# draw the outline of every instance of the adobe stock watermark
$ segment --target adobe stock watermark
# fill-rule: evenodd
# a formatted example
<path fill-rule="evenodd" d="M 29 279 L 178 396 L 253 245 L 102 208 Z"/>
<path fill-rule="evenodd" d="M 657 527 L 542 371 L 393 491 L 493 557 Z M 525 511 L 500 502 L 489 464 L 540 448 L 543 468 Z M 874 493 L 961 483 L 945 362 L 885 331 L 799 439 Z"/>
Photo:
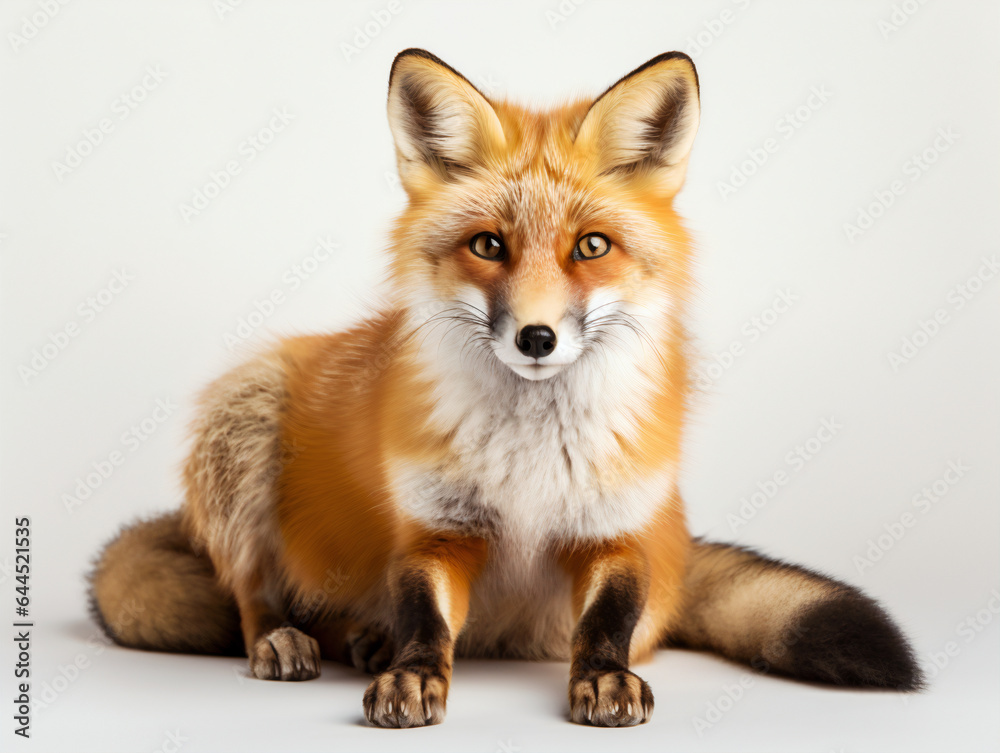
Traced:
<path fill-rule="evenodd" d="M 733 710 L 736 706 L 756 684 L 756 679 L 752 673 L 743 672 L 737 682 L 723 684 L 722 691 L 714 698 L 706 702 L 704 714 L 692 717 L 691 721 L 694 729 L 700 737 L 720 723 L 726 714 Z M 766 675 L 772 671 L 774 661 L 780 660 L 793 647 L 800 642 L 809 629 L 798 625 L 785 632 L 782 638 L 768 644 L 767 649 L 771 662 L 758 654 L 748 663 L 757 673 Z"/>
<path fill-rule="evenodd" d="M 963 618 L 955 627 L 955 635 L 962 639 L 960 644 L 957 640 L 949 640 L 937 651 L 929 651 L 918 659 L 928 681 L 933 681 L 961 654 L 963 650 L 988 628 L 1000 614 L 1000 589 L 994 587 L 979 609 Z"/>
<path fill-rule="evenodd" d="M 68 514 L 72 514 L 86 503 L 113 475 L 117 469 L 123 465 L 128 456 L 136 452 L 179 407 L 169 398 L 155 399 L 155 407 L 151 413 L 125 430 L 119 437 L 119 446 L 103 457 L 91 462 L 91 470 L 76 478 L 72 493 L 63 493 L 61 499 Z"/>
<path fill-rule="evenodd" d="M 545 11 L 545 18 L 552 30 L 556 30 L 573 16 L 579 7 L 585 4 L 589 0 L 560 0 L 559 4 L 550 8 Z"/>
<path fill-rule="evenodd" d="M 76 654 L 72 662 L 58 665 L 56 674 L 41 683 L 36 692 L 32 694 L 32 701 L 31 705 L 32 711 L 42 711 L 50 706 L 80 678 L 81 673 L 92 666 L 91 658 L 85 653 L 81 652 Z"/>
<path fill-rule="evenodd" d="M 720 722 L 725 714 L 732 710 L 739 701 L 743 699 L 747 691 L 755 685 L 757 679 L 750 673 L 742 673 L 737 681 L 723 685 L 722 690 L 716 697 L 706 702 L 704 714 L 692 717 L 691 721 L 694 729 L 700 737 Z"/>
<path fill-rule="evenodd" d="M 124 268 L 113 271 L 111 278 L 96 294 L 87 297 L 76 309 L 76 317 L 68 321 L 59 329 L 48 334 L 47 342 L 32 351 L 28 361 L 19 365 L 17 372 L 26 386 L 35 379 L 84 331 L 85 327 L 96 319 L 127 287 L 134 280 L 134 276 Z"/>
<path fill-rule="evenodd" d="M 828 103 L 833 94 L 825 84 L 812 86 L 808 95 L 803 103 L 789 110 L 776 120 L 774 130 L 777 135 L 767 137 L 759 145 L 748 149 L 746 158 L 732 166 L 728 181 L 724 180 L 717 181 L 716 186 L 722 199 L 726 200 L 745 186 L 749 181 L 780 149 L 782 144 L 788 141 Z"/>
<path fill-rule="evenodd" d="M 14 562 L 8 557 L 0 561 L 0 585 L 6 582 L 15 571 L 16 570 Z"/>
<path fill-rule="evenodd" d="M 232 183 L 234 177 L 242 173 L 243 169 L 252 162 L 273 143 L 277 135 L 283 132 L 296 117 L 285 107 L 271 109 L 271 116 L 266 124 L 240 142 L 237 149 L 238 158 L 228 160 L 221 170 L 210 171 L 208 181 L 192 190 L 191 202 L 182 202 L 178 207 L 181 217 L 188 223 L 205 211 Z"/>
<path fill-rule="evenodd" d="M 712 353 L 711 362 L 697 370 L 692 377 L 692 383 L 698 390 L 706 390 L 720 380 L 747 352 L 747 346 L 756 342 L 777 323 L 780 318 L 799 300 L 799 296 L 789 289 L 779 289 L 771 304 L 743 323 L 740 330 L 742 336 L 732 340 L 728 346 L 721 351 Z"/>
<path fill-rule="evenodd" d="M 16 31 L 8 32 L 7 39 L 13 50 L 16 54 L 33 40 L 38 37 L 42 29 L 48 26 L 51 20 L 59 14 L 63 6 L 67 5 L 70 0 L 39 0 L 37 4 L 38 10 L 22 17 L 20 25 Z"/>
<path fill-rule="evenodd" d="M 918 521 L 949 493 L 952 488 L 972 469 L 960 460 L 948 460 L 947 469 L 941 476 L 925 486 L 911 498 L 911 504 L 918 512 L 905 511 L 891 522 L 883 525 L 883 532 L 867 540 L 865 553 L 853 556 L 852 562 L 860 575 L 882 560 L 889 551 L 905 537 L 909 530 L 915 527 Z"/>
<path fill-rule="evenodd" d="M 903 0 L 902 2 L 894 3 L 888 16 L 877 21 L 876 26 L 884 40 L 888 40 L 892 35 L 901 30 L 918 11 L 926 4 L 927 0 Z"/>
<path fill-rule="evenodd" d="M 111 117 L 103 117 L 91 126 L 84 128 L 80 139 L 66 147 L 65 154 L 62 161 L 54 161 L 51 165 L 57 180 L 61 183 L 84 163 L 115 129 L 116 124 L 127 119 L 138 106 L 148 98 L 151 92 L 157 89 L 168 76 L 160 65 L 148 66 L 139 82 L 115 98 L 110 105 Z"/>
<path fill-rule="evenodd" d="M 701 29 L 689 37 L 681 49 L 690 56 L 693 60 L 697 60 L 714 42 L 718 40 L 737 18 L 737 11 L 746 10 L 751 4 L 751 0 L 732 0 L 732 4 L 736 6 L 736 10 L 725 8 L 713 17 L 704 21 Z"/>
<path fill-rule="evenodd" d="M 97 629 L 85 640 L 86 650 L 77 653 L 72 660 L 58 666 L 55 674 L 47 680 L 42 682 L 31 696 L 31 707 L 33 711 L 43 711 L 51 706 L 81 677 L 83 672 L 91 667 L 96 659 L 115 643 L 102 629 Z M 120 603 L 118 614 L 107 626 L 112 632 L 117 633 L 132 624 L 146 609 L 145 604 L 132 596 Z"/>
<path fill-rule="evenodd" d="M 81 677 L 82 673 L 93 665 L 91 656 L 84 652 L 79 652 L 74 656 L 72 661 L 65 664 L 58 665 L 56 673 L 46 681 L 41 682 L 36 692 L 32 694 L 32 700 L 31 705 L 32 711 L 43 711 L 49 707 Z M 103 647 L 98 649 L 97 654 L 103 653 Z M 109 638 L 106 643 L 111 643 Z"/>
<path fill-rule="evenodd" d="M 318 588 L 304 593 L 293 603 L 289 611 L 289 616 L 293 621 L 307 622 L 325 610 L 329 605 L 330 598 L 340 590 L 350 579 L 350 575 L 339 567 L 335 570 L 328 568 L 325 572 L 325 580 Z"/>
<path fill-rule="evenodd" d="M 269 318 L 275 314 L 280 306 L 287 302 L 289 294 L 298 290 L 320 267 L 331 259 L 340 246 L 328 236 L 319 236 L 312 250 L 282 273 L 280 286 L 275 287 L 263 297 L 254 299 L 251 311 L 239 318 L 233 330 L 223 334 L 223 341 L 227 348 L 231 351 L 250 340 Z"/>
<path fill-rule="evenodd" d="M 213 0 L 212 4 L 217 16 L 220 21 L 224 21 L 228 15 L 234 12 L 243 5 L 244 0 Z"/>
<path fill-rule="evenodd" d="M 906 193 L 908 187 L 918 182 L 961 137 L 952 127 L 941 127 L 937 132 L 929 145 L 919 152 L 914 154 L 904 162 L 901 169 L 902 177 L 894 179 L 886 186 L 872 192 L 872 200 L 857 207 L 854 222 L 844 222 L 842 228 L 848 241 L 853 244 L 874 226 L 896 202 L 897 198 Z"/>
<path fill-rule="evenodd" d="M 154 753 L 177 753 L 182 749 L 185 744 L 190 742 L 190 738 L 182 735 L 179 728 L 171 731 L 167 731 L 164 736 L 162 744 Z"/>
<path fill-rule="evenodd" d="M 794 476 L 802 470 L 808 462 L 817 456 L 830 441 L 839 434 L 844 427 L 833 417 L 822 419 L 818 429 L 805 441 L 797 444 L 784 455 L 784 464 L 765 479 L 757 482 L 755 491 L 739 499 L 739 506 L 736 513 L 729 513 L 726 519 L 732 533 L 736 533 L 745 526 L 778 494 L 779 490 L 788 484 Z"/>
<path fill-rule="evenodd" d="M 916 358 L 922 350 L 928 346 L 953 319 L 953 314 L 962 310 L 995 278 L 1000 268 L 996 253 L 988 257 L 981 257 L 981 264 L 976 271 L 950 289 L 945 296 L 945 305 L 940 306 L 926 318 L 919 321 L 915 329 L 902 337 L 898 350 L 889 350 L 886 355 L 890 367 L 894 373 Z"/>
<path fill-rule="evenodd" d="M 340 42 L 340 49 L 345 61 L 350 64 L 355 57 L 371 44 L 403 9 L 402 3 L 398 0 L 390 0 L 383 8 L 371 11 L 369 20 L 355 27 L 354 32 L 350 42 Z"/>

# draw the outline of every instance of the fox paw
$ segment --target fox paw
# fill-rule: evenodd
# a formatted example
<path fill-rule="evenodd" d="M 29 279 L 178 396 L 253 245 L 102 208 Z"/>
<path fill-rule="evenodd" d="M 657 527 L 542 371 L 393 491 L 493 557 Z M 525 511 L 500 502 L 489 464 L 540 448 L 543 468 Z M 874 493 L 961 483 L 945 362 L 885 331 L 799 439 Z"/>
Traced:
<path fill-rule="evenodd" d="M 347 650 L 353 664 L 358 670 L 371 674 L 376 674 L 387 669 L 393 658 L 393 645 L 391 639 L 384 633 L 372 628 L 362 627 L 347 636 Z"/>
<path fill-rule="evenodd" d="M 570 718 L 575 723 L 606 727 L 632 726 L 648 721 L 654 708 L 653 696 L 646 682 L 628 670 L 604 671 L 591 670 L 571 679 L 569 688 Z"/>
<path fill-rule="evenodd" d="M 388 670 L 377 675 L 366 690 L 363 700 L 364 712 L 369 722 L 379 727 L 403 728 L 436 724 L 444 720 L 448 685 L 444 677 L 432 668 L 415 666 Z"/>
<path fill-rule="evenodd" d="M 320 673 L 320 653 L 317 641 L 293 627 L 282 627 L 271 631 L 257 640 L 249 656 L 251 673 L 259 679 L 270 680 L 301 681 L 316 678 Z"/>

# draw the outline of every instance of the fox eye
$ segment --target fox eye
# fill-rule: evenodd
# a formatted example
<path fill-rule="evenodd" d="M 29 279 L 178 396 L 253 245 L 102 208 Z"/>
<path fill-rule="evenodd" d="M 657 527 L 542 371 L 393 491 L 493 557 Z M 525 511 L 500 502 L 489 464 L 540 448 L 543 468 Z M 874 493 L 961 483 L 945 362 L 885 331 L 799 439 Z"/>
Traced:
<path fill-rule="evenodd" d="M 607 237 L 599 233 L 592 233 L 581 237 L 573 251 L 573 258 L 577 260 L 584 260 L 597 258 L 606 255 L 611 249 L 611 242 Z"/>
<path fill-rule="evenodd" d="M 499 261 L 503 259 L 506 251 L 502 241 L 497 235 L 489 232 L 482 232 L 472 237 L 469 244 L 470 251 L 477 256 L 488 260 Z"/>

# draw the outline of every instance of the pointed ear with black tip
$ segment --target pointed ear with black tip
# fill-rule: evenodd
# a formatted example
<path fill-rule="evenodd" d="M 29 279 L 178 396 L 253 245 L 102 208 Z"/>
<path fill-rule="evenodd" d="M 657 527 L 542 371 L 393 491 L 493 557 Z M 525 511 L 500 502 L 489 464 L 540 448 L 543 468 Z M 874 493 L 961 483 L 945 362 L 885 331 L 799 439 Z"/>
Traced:
<path fill-rule="evenodd" d="M 496 112 L 484 96 L 460 74 L 432 54 L 420 49 L 408 49 L 398 54 L 391 68 L 388 99 L 388 119 L 396 147 L 399 172 L 404 187 L 409 191 L 424 181 L 446 180 L 485 164 L 505 145 L 504 133 Z"/>
<path fill-rule="evenodd" d="M 603 93 L 591 106 L 577 131 L 575 147 L 595 159 L 602 174 L 616 173 L 649 176 L 666 192 L 675 193 L 683 183 L 690 151 L 700 119 L 699 84 L 694 64 L 685 53 L 669 52 L 656 57 L 625 76 Z"/>

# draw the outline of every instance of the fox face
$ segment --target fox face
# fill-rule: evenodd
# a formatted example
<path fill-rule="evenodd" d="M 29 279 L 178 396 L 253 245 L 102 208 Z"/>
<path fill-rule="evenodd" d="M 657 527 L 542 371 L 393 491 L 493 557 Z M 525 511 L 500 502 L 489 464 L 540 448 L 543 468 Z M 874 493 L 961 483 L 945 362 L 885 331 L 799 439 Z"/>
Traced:
<path fill-rule="evenodd" d="M 697 78 L 689 59 L 676 53 L 660 56 L 615 84 L 599 97 L 540 113 L 506 102 L 491 102 L 457 72 L 424 51 L 410 51 L 398 57 L 391 73 L 388 109 L 401 179 L 410 203 L 395 225 L 392 246 L 393 286 L 416 327 L 439 331 L 434 341 L 460 357 L 464 367 L 536 381 L 552 378 L 583 359 L 607 359 L 610 351 L 641 349 L 661 340 L 686 292 L 688 241 L 671 201 L 682 184 L 699 116 Z"/>

